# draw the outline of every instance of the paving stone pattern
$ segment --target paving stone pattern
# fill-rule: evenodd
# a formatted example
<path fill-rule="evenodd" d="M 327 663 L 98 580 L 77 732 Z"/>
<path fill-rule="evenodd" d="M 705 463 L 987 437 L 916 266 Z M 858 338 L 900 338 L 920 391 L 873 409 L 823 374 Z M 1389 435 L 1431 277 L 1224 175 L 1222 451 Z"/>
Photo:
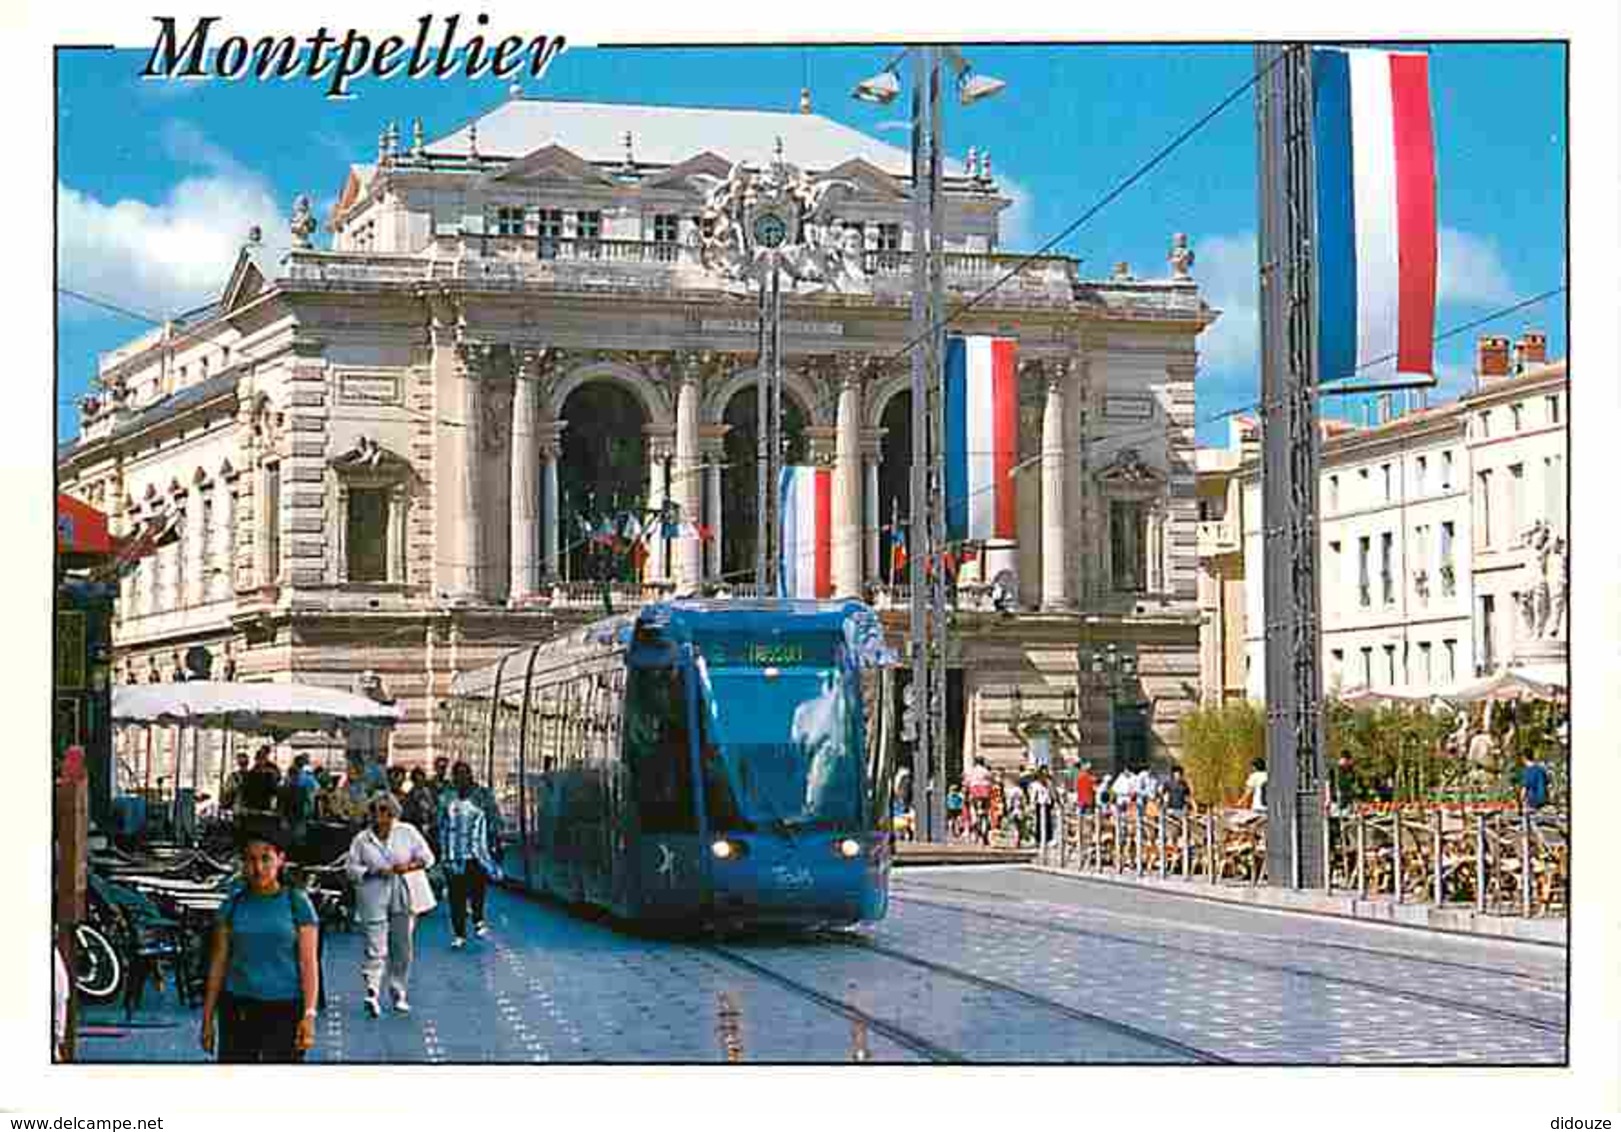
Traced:
<path fill-rule="evenodd" d="M 360 935 L 334 932 L 325 943 L 328 1002 L 309 1061 L 346 1063 L 813 1062 L 952 1060 L 1003 1062 L 1163 1063 L 1188 1061 L 1505 1064 L 1556 1063 L 1566 1058 L 1564 952 L 1532 945 L 1459 939 L 1225 906 L 1155 893 L 1150 897 L 1020 869 L 910 869 L 895 878 L 890 916 L 878 925 L 822 937 L 774 936 L 682 941 L 644 937 L 508 893 L 491 893 L 491 936 L 453 952 L 443 910 L 420 923 L 409 1014 L 370 1019 L 361 1011 Z M 115 1008 L 90 1009 L 79 1050 L 86 1061 L 198 1062 L 197 1014 L 154 990 L 131 1028 Z"/>

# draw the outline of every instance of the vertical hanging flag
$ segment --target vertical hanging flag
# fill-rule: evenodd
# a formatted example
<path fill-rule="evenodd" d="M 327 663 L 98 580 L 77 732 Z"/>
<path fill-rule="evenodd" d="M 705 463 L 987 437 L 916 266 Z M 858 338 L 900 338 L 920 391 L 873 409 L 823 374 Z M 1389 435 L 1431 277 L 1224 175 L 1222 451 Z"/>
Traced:
<path fill-rule="evenodd" d="M 1437 223 L 1434 132 L 1429 100 L 1427 55 L 1359 49 L 1313 49 L 1313 73 L 1317 232 L 1319 381 L 1330 382 L 1350 377 L 1362 366 L 1393 357 L 1398 375 L 1432 376 L 1437 260 Z"/>
<path fill-rule="evenodd" d="M 1013 469 L 1017 455 L 1017 340 L 977 336 L 951 336 L 947 340 L 945 366 L 945 502 L 948 541 L 1015 538 L 1016 520 Z"/>
<path fill-rule="evenodd" d="M 781 556 L 779 562 L 779 596 L 791 598 L 826 598 L 832 595 L 831 572 L 831 506 L 832 492 L 831 469 L 825 467 L 787 466 L 781 470 L 779 485 L 780 512 L 782 519 Z"/>

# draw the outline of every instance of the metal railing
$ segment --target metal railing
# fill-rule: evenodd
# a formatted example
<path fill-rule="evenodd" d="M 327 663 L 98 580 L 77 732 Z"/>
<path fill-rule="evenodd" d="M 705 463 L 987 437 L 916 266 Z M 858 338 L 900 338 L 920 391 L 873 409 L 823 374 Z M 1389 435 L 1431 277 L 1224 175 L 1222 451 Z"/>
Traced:
<path fill-rule="evenodd" d="M 601 609 L 604 585 L 599 581 L 573 580 L 555 583 L 544 593 L 552 607 L 562 609 Z M 674 582 L 635 583 L 631 582 L 609 582 L 608 588 L 615 610 L 627 610 L 644 603 L 662 600 L 674 592 Z"/>
<path fill-rule="evenodd" d="M 1569 907 L 1569 820 L 1565 813 L 1391 805 L 1325 819 L 1328 891 L 1403 904 L 1421 904 L 1508 916 L 1566 915 Z M 1236 810 L 1175 813 L 1150 812 L 1061 812 L 1055 838 L 1040 849 L 1040 862 L 1063 869 L 1204 881 L 1212 885 L 1258 885 L 1267 882 L 1265 813 Z"/>

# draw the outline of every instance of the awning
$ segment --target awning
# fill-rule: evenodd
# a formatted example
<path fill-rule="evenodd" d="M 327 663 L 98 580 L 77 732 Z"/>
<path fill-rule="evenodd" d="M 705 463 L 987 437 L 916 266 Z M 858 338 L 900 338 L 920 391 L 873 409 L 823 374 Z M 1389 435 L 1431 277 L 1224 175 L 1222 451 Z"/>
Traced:
<path fill-rule="evenodd" d="M 1426 694 L 1416 695 L 1400 694 L 1392 691 L 1374 689 L 1362 686 L 1343 689 L 1335 697 L 1342 703 L 1352 707 L 1370 706 L 1383 704 L 1402 705 L 1421 705 L 1429 702 L 1432 697 Z"/>
<path fill-rule="evenodd" d="M 404 716 L 400 708 L 345 691 L 320 686 L 286 683 L 193 682 L 118 685 L 112 689 L 112 715 L 114 723 L 180 724 L 282 734 L 303 731 L 344 732 L 356 726 L 392 726 Z"/>
<path fill-rule="evenodd" d="M 56 496 L 56 541 L 57 553 L 65 555 L 110 555 L 114 549 L 106 515 L 85 503 L 67 494 L 58 492 Z"/>

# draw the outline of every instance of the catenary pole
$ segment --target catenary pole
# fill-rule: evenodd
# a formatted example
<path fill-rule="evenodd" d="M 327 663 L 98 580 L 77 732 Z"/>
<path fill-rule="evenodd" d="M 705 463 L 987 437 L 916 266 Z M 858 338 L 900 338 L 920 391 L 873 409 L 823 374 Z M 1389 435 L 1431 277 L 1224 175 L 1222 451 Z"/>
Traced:
<path fill-rule="evenodd" d="M 1264 627 L 1266 647 L 1268 867 L 1271 884 L 1315 888 L 1323 886 L 1320 784 L 1323 777 L 1317 564 L 1317 485 L 1320 445 L 1315 410 L 1316 366 L 1315 333 L 1316 313 L 1311 58 L 1308 46 L 1261 45 L 1256 48 L 1260 229 L 1259 256 L 1262 363 L 1262 498 Z"/>

